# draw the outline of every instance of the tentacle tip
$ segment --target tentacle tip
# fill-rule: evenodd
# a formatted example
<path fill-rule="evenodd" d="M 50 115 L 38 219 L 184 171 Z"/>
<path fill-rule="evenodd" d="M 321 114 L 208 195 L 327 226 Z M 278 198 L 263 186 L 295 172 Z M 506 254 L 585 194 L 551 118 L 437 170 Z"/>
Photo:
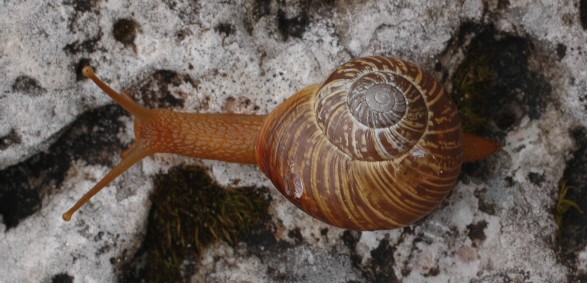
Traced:
<path fill-rule="evenodd" d="M 67 212 L 62 215 L 62 219 L 67 222 L 69 222 L 71 220 L 73 213 L 71 212 Z"/>
<path fill-rule="evenodd" d="M 90 66 L 84 66 L 82 70 L 83 77 L 90 78 L 94 76 L 94 71 L 92 67 Z"/>

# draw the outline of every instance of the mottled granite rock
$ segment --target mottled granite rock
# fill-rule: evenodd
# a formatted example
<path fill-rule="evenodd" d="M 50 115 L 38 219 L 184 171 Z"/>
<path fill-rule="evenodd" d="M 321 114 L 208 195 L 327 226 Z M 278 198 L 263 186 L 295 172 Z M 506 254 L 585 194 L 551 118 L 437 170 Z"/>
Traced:
<path fill-rule="evenodd" d="M 198 261 L 192 281 L 289 282 L 351 282 L 425 282 L 566 282 L 586 273 L 585 246 L 575 261 L 563 263 L 556 240 L 557 230 L 553 213 L 558 197 L 558 183 L 576 147 L 570 130 L 587 127 L 587 58 L 584 54 L 587 33 L 580 24 L 578 1 L 436 1 L 304 1 L 132 1 L 4 1 L 0 10 L 0 165 L 0 212 L 4 223 L 0 240 L 2 282 L 46 282 L 71 279 L 75 282 L 112 282 L 138 249 L 144 235 L 152 185 L 150 176 L 180 164 L 203 164 L 221 185 L 272 185 L 254 166 L 195 160 L 176 156 L 156 155 L 135 166 L 87 205 L 69 224 L 61 221 L 61 214 L 119 160 L 118 153 L 132 141 L 132 119 L 111 104 L 111 100 L 78 73 L 82 66 L 90 62 L 100 76 L 115 88 L 127 90 L 144 105 L 194 112 L 227 112 L 264 114 L 303 87 L 320 81 L 336 66 L 353 57 L 375 54 L 394 55 L 420 64 L 452 90 L 452 76 L 473 50 L 489 50 L 497 54 L 493 67 L 501 76 L 492 87 L 496 94 L 493 103 L 482 106 L 490 109 L 488 133 L 499 139 L 504 147 L 497 154 L 475 166 L 466 166 L 458 186 L 442 207 L 426 219 L 404 229 L 358 233 L 330 227 L 303 214 L 272 188 L 271 221 L 272 242 L 260 244 L 251 239 L 232 247 L 221 242 L 209 247 Z"/>

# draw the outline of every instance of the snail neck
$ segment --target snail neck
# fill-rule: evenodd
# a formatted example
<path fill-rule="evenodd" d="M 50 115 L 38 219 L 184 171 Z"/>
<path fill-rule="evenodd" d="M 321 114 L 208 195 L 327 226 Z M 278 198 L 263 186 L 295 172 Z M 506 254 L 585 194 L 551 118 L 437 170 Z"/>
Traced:
<path fill-rule="evenodd" d="M 266 116 L 230 114 L 207 114 L 174 112 L 167 110 L 149 110 L 149 114 L 145 119 L 135 119 L 135 144 L 144 144 L 150 153 L 170 153 L 199 158 L 241 163 L 256 163 L 255 142 Z"/>

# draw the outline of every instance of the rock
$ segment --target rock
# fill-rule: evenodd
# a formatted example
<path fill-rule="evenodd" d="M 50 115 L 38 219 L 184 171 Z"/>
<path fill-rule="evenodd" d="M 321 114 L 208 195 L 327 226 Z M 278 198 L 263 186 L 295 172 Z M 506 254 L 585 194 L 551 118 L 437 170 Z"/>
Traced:
<path fill-rule="evenodd" d="M 583 55 L 587 34 L 581 25 L 579 7 L 568 3 L 544 3 L 537 1 L 431 1 L 416 4 L 411 1 L 244 1 L 147 1 L 124 3 L 116 1 L 4 2 L 0 15 L 0 210 L 2 222 L 0 274 L 3 282 L 107 282 L 116 281 L 129 267 L 140 268 L 133 260 L 144 239 L 150 205 L 151 177 L 170 168 L 192 164 L 202 165 L 223 186 L 273 186 L 255 166 L 198 160 L 161 154 L 143 160 L 101 192 L 67 224 L 60 215 L 120 160 L 118 154 L 132 142 L 132 119 L 79 73 L 84 64 L 94 65 L 97 74 L 115 89 L 124 90 L 145 106 L 191 112 L 264 114 L 305 86 L 322 81 L 335 66 L 357 56 L 377 54 L 401 57 L 424 67 L 453 93 L 463 92 L 457 83 L 460 75 L 476 72 L 481 94 L 477 108 L 483 120 L 476 130 L 500 141 L 503 149 L 485 161 L 464 167 L 461 180 L 442 206 L 430 216 L 404 229 L 361 233 L 341 230 L 312 219 L 285 200 L 274 188 L 270 189 L 270 218 L 261 229 L 262 237 L 245 236 L 242 242 L 231 245 L 217 241 L 188 263 L 194 270 L 184 270 L 193 280 L 257 282 L 332 280 L 336 281 L 475 282 L 565 282 L 585 278 L 585 242 L 579 238 L 573 252 L 560 253 L 554 209 L 559 202 L 559 185 L 566 168 L 582 143 L 575 133 L 587 127 L 587 58 Z"/>

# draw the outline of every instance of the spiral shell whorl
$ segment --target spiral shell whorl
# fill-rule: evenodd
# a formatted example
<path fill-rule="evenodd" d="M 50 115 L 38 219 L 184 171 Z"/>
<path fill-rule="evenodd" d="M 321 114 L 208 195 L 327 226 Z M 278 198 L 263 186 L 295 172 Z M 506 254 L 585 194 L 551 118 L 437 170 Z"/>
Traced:
<path fill-rule="evenodd" d="M 317 94 L 316 111 L 320 127 L 331 142 L 342 151 L 356 159 L 376 161 L 388 160 L 402 155 L 411 150 L 418 141 L 426 129 L 428 117 L 424 93 L 429 90 L 417 87 L 423 75 L 421 70 L 403 61 L 394 58 L 382 57 L 367 57 L 350 61 L 336 69 L 325 81 Z M 437 86 L 436 93 L 430 94 L 433 98 L 443 89 Z"/>
<path fill-rule="evenodd" d="M 311 86 L 297 93 L 275 109 L 266 120 L 257 139 L 257 160 L 261 170 L 267 175 L 286 198 L 313 217 L 338 227 L 359 230 L 389 229 L 408 225 L 428 214 L 436 207 L 454 186 L 459 174 L 462 161 L 462 132 L 456 107 L 438 82 L 415 66 L 398 59 L 383 57 L 370 57 L 353 60 L 334 71 L 322 86 Z M 404 98 L 369 97 L 364 94 L 350 98 L 343 91 L 344 87 L 362 89 L 404 91 Z M 390 110 L 383 122 L 371 120 L 383 110 Z M 379 80 L 392 82 L 392 87 L 380 86 Z M 389 102 L 366 109 L 371 102 Z M 368 106 L 356 106 L 357 101 Z M 348 134 L 339 138 L 336 134 Z M 398 144 L 407 140 L 407 145 Z"/>

